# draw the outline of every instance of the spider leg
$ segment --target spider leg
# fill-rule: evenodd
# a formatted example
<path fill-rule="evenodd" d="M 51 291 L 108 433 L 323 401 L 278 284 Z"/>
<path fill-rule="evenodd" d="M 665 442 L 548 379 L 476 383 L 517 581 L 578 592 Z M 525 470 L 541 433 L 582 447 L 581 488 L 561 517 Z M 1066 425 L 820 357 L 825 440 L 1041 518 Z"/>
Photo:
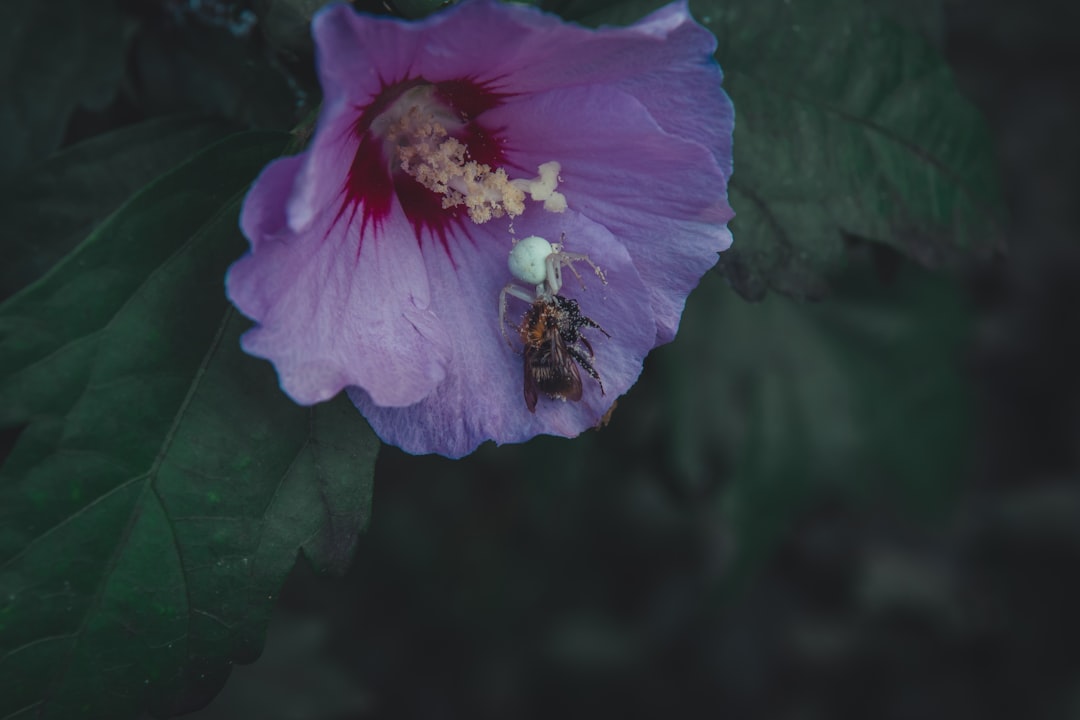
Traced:
<path fill-rule="evenodd" d="M 589 265 L 603 284 L 607 284 L 606 276 L 600 268 L 585 254 L 573 253 L 565 253 L 560 251 L 558 254 L 560 257 L 559 264 L 569 268 L 578 280 L 582 288 L 585 288 L 584 282 L 580 274 L 572 263 L 579 262 L 584 262 Z"/>
<path fill-rule="evenodd" d="M 558 247 L 560 246 L 555 246 L 555 251 L 549 255 L 545 260 L 547 291 L 552 295 L 557 295 L 561 289 L 562 285 L 562 264 L 561 260 L 562 254 Z"/>

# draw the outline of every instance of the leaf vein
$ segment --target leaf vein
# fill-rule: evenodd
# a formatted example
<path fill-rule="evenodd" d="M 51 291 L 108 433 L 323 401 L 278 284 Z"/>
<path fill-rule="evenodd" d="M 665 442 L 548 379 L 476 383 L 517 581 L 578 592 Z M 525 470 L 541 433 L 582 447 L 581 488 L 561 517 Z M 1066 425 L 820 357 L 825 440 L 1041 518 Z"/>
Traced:
<path fill-rule="evenodd" d="M 989 210 L 993 208 L 981 201 L 960 176 L 942 161 L 927 150 L 889 128 L 811 96 L 803 96 L 793 91 L 779 87 L 771 86 L 761 79 L 746 73 L 737 73 L 766 91 L 772 92 L 797 104 L 801 103 L 817 109 L 825 115 L 831 115 L 839 119 L 878 134 L 888 141 L 900 146 L 925 163 L 934 168 L 944 176 L 974 205 Z"/>
<path fill-rule="evenodd" d="M 42 533 L 33 538 L 16 554 L 4 561 L 0 567 L 0 571 L 5 570 L 39 542 L 78 517 L 91 508 L 104 501 L 114 494 L 134 483 L 147 478 L 148 474 L 144 473 L 133 477 L 123 482 L 97 497 Z"/>
<path fill-rule="evenodd" d="M 37 701 L 22 708 L 20 708 L 9 714 L 4 716 L 0 720 L 8 720 L 26 712 L 38 706 L 42 705 L 44 701 Z"/>
<path fill-rule="evenodd" d="M 10 658 L 19 653 L 38 644 L 54 640 L 58 640 L 73 637 L 69 632 L 64 634 L 44 636 L 27 642 L 22 645 L 12 649 L 0 657 L 0 664 L 7 662 Z"/>

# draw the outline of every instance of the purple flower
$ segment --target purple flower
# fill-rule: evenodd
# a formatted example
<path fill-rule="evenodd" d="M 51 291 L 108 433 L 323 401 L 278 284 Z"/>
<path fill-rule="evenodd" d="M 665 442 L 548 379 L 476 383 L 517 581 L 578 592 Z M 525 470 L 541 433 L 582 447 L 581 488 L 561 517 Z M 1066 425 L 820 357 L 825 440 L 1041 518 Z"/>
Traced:
<path fill-rule="evenodd" d="M 484 441 L 519 442 L 541 433 L 572 437 L 593 426 L 637 379 L 647 352 L 674 337 L 686 297 L 731 241 L 726 189 L 731 170 L 732 106 L 722 89 L 713 36 L 692 20 L 684 2 L 669 5 L 629 28 L 588 30 L 527 7 L 473 0 L 417 23 L 365 16 L 341 4 L 322 10 L 312 23 L 325 99 L 317 130 L 306 152 L 277 160 L 265 169 L 246 198 L 240 223 L 252 249 L 230 269 L 226 285 L 233 304 L 258 324 L 242 338 L 245 351 L 273 361 L 285 392 L 301 405 L 324 401 L 344 389 L 382 439 L 413 453 L 468 454 Z M 507 259 L 518 241 L 535 235 L 562 246 L 551 262 L 531 256 L 511 274 Z M 582 387 L 576 399 L 574 374 Z"/>

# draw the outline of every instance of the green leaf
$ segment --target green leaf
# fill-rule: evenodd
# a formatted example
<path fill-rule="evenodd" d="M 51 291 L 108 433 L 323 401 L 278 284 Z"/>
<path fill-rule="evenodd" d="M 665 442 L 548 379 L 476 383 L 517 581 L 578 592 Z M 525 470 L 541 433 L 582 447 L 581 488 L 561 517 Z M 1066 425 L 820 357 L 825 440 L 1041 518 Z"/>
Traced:
<path fill-rule="evenodd" d="M 540 4 L 543 9 L 558 14 L 565 19 L 581 23 L 587 26 L 596 27 L 603 25 L 624 26 L 634 23 L 667 4 L 664 0 L 545 0 Z"/>
<path fill-rule="evenodd" d="M 272 47 L 283 52 L 297 52 L 309 55 L 313 53 L 314 44 L 311 35 L 311 19 L 316 12 L 331 0 L 263 0 L 263 7 L 259 13 L 263 34 Z"/>
<path fill-rule="evenodd" d="M 345 398 L 312 408 L 296 407 L 278 388 L 271 366 L 241 353 L 238 337 L 248 323 L 227 306 L 221 283 L 225 269 L 245 248 L 236 226 L 240 200 L 254 174 L 286 144 L 284 135 L 251 133 L 225 139 L 138 194 L 50 273 L 0 308 L 0 424 L 28 423 L 0 473 L 0 716 L 131 718 L 144 708 L 161 715 L 180 712 L 204 702 L 220 688 L 232 664 L 257 657 L 276 593 L 301 549 L 319 569 L 341 570 L 370 511 L 372 465 L 378 444 L 360 416 Z"/>
<path fill-rule="evenodd" d="M 0 107 L 0 185 L 6 184 L 17 170 L 46 156 L 59 146 L 70 115 L 80 105 L 99 109 L 111 100 L 121 79 L 130 27 L 112 1 L 60 0 L 7 0 L 0 15 L 0 82 L 5 100 Z"/>
<path fill-rule="evenodd" d="M 939 3 L 920 0 L 920 6 L 934 11 L 926 23 L 899 23 L 896 0 L 795 2 L 788 0 L 706 0 L 694 3 L 695 16 L 719 37 L 717 58 L 725 74 L 724 84 L 735 105 L 734 171 L 728 197 L 737 215 L 731 226 L 736 243 L 721 256 L 720 267 L 741 295 L 759 300 L 770 288 L 797 297 L 818 298 L 828 294 L 828 276 L 844 266 L 851 242 L 869 241 L 890 247 L 930 268 L 967 254 L 986 255 L 1002 247 L 1002 209 L 991 142 L 981 114 L 959 93 L 950 69 L 928 38 L 938 33 Z M 617 5 L 587 17 L 589 24 L 630 22 L 661 4 L 646 0 Z"/>
<path fill-rule="evenodd" d="M 705 280 L 688 303 L 678 340 L 655 354 L 659 372 L 665 377 L 672 465 L 691 487 L 707 485 L 711 468 L 721 465 L 732 469 L 724 503 L 742 569 L 768 549 L 808 494 L 833 491 L 880 499 L 932 518 L 951 505 L 969 453 L 971 387 L 961 364 L 961 351 L 972 325 L 961 290 L 948 281 L 907 267 L 890 287 L 849 276 L 829 299 L 812 305 L 773 294 L 760 303 L 745 303 L 713 275 Z"/>
<path fill-rule="evenodd" d="M 245 126 L 263 129 L 288 130 L 317 103 L 317 85 L 307 85 L 308 78 L 294 75 L 267 47 L 259 33 L 236 35 L 223 28 L 192 22 L 180 34 L 165 27 L 149 27 L 136 38 L 132 50 L 133 61 L 140 70 L 139 100 L 151 113 L 164 114 L 186 111 L 194 107 L 208 114 L 219 115 Z"/>
<path fill-rule="evenodd" d="M 231 126 L 221 121 L 183 116 L 154 119 L 98 136 L 63 150 L 19 178 L 0 199 L 0 217 L 4 218 L 4 241 L 0 246 L 0 300 L 39 277 L 89 234 L 91 230 L 133 194 L 152 180 L 190 157 L 197 151 L 228 134 Z"/>
<path fill-rule="evenodd" d="M 883 18 L 879 6 L 832 0 L 812 3 L 770 1 L 715 5 L 707 23 L 719 37 L 718 57 L 727 74 L 725 84 L 736 106 L 735 169 L 729 198 L 738 215 L 732 225 L 736 246 L 721 257 L 721 266 L 740 294 L 759 299 L 769 287 L 795 296 L 818 297 L 826 291 L 826 276 L 845 263 L 846 240 L 863 239 L 885 244 L 927 266 L 937 266 L 963 253 L 986 254 L 1001 247 L 1001 209 L 991 142 L 981 115 L 959 92 L 945 60 L 921 36 Z"/>
<path fill-rule="evenodd" d="M 398 16 L 409 19 L 418 19 L 426 17 L 439 11 L 453 4 L 456 4 L 456 0 L 389 0 L 390 5 Z"/>
<path fill-rule="evenodd" d="M 897 23 L 917 33 L 940 51 L 943 51 L 945 40 L 945 9 L 943 0 L 875 0 L 875 7 L 880 8 L 883 17 L 889 21 Z"/>

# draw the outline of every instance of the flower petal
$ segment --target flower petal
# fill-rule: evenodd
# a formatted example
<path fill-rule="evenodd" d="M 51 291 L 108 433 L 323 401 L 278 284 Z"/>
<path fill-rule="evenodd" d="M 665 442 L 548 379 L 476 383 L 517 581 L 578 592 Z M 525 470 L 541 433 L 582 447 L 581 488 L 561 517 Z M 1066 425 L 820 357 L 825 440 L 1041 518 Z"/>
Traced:
<path fill-rule="evenodd" d="M 643 103 L 664 130 L 700 143 L 712 153 L 728 179 L 732 171 L 733 105 L 722 88 L 722 72 L 713 58 L 717 43 L 715 37 L 691 17 L 686 2 L 673 2 L 626 28 L 603 28 L 600 42 L 595 30 L 560 24 L 555 18 L 532 9 L 482 1 L 463 4 L 457 13 L 446 13 L 446 25 L 440 29 L 454 44 L 446 49 L 458 55 L 479 79 L 498 77 L 502 91 L 513 94 L 537 93 L 566 87 L 568 77 L 578 86 L 600 85 L 625 90 Z M 497 75 L 490 68 L 492 56 L 502 57 Z M 483 30 L 475 24 L 484 17 Z M 429 70 L 439 72 L 439 62 Z"/>
<path fill-rule="evenodd" d="M 716 37 L 690 17 L 686 2 L 677 2 L 664 7 L 627 29 L 654 33 L 665 41 L 648 47 L 649 52 L 628 52 L 634 59 L 627 58 L 626 73 L 615 82 L 616 87 L 625 90 L 641 101 L 661 126 L 669 133 L 700 143 L 712 152 L 726 179 L 730 179 L 733 169 L 733 152 L 734 108 L 722 85 L 722 71 L 713 58 L 717 45 Z"/>
<path fill-rule="evenodd" d="M 356 12 L 349 5 L 342 3 L 325 6 L 315 14 L 312 21 L 312 32 L 317 51 L 316 57 L 319 77 L 325 96 L 344 99 L 356 105 L 364 104 L 372 99 L 383 86 L 404 78 L 410 74 L 415 57 L 422 54 L 420 44 L 426 39 L 421 24 L 407 24 L 393 18 L 372 16 Z"/>
<path fill-rule="evenodd" d="M 292 157 L 272 163 L 256 182 L 245 201 L 241 224 L 254 249 L 230 268 L 226 283 L 231 302 L 259 324 L 242 338 L 245 351 L 274 362 L 283 388 L 297 403 L 310 404 L 328 399 L 348 385 L 364 386 L 382 405 L 408 405 L 426 396 L 444 378 L 452 342 L 430 308 L 430 295 L 423 259 L 412 230 L 398 207 L 382 227 L 378 241 L 361 242 L 358 226 L 335 222 L 328 212 L 303 233 L 293 232 L 280 207 L 305 161 Z"/>
<path fill-rule="evenodd" d="M 574 87 L 516 98 L 484 115 L 487 122 L 506 125 L 507 160 L 523 168 L 554 158 L 562 164 L 560 191 L 565 194 L 570 208 L 607 227 L 627 247 L 649 291 L 657 324 L 657 343 L 673 339 L 687 295 L 732 241 L 725 224 L 733 215 L 726 201 L 726 177 L 711 155 L 701 144 L 666 133 L 639 100 L 623 91 L 602 86 Z"/>
<path fill-rule="evenodd" d="M 572 437 L 595 425 L 616 398 L 630 388 L 640 374 L 643 359 L 653 345 L 654 324 L 644 284 L 625 249 L 606 229 L 573 212 L 558 216 L 531 210 L 514 222 L 518 236 L 536 234 L 556 240 L 565 231 L 567 252 L 586 253 L 606 273 L 607 285 L 602 284 L 586 264 L 578 263 L 585 289 L 566 271 L 562 294 L 579 300 L 581 312 L 601 325 L 611 337 L 586 327 L 582 332 L 595 349 L 595 366 L 606 392 L 582 370 L 583 399 L 576 403 L 541 397 L 534 414 L 528 411 L 523 396 L 524 364 L 514 328 L 507 330 L 516 350 L 509 347 L 498 326 L 499 293 L 511 278 L 505 264 L 510 246 L 508 237 L 487 226 L 472 234 L 473 242 L 459 242 L 454 257 L 457 268 L 434 252 L 427 256 L 433 296 L 440 299 L 435 310 L 447 332 L 456 339 L 445 380 L 424 400 L 407 408 L 384 408 L 369 393 L 350 388 L 349 395 L 382 439 L 412 453 L 436 452 L 452 457 L 462 457 L 490 438 L 497 443 L 520 442 L 541 433 Z M 517 323 L 527 306 L 523 301 L 512 299 L 507 316 Z"/>

